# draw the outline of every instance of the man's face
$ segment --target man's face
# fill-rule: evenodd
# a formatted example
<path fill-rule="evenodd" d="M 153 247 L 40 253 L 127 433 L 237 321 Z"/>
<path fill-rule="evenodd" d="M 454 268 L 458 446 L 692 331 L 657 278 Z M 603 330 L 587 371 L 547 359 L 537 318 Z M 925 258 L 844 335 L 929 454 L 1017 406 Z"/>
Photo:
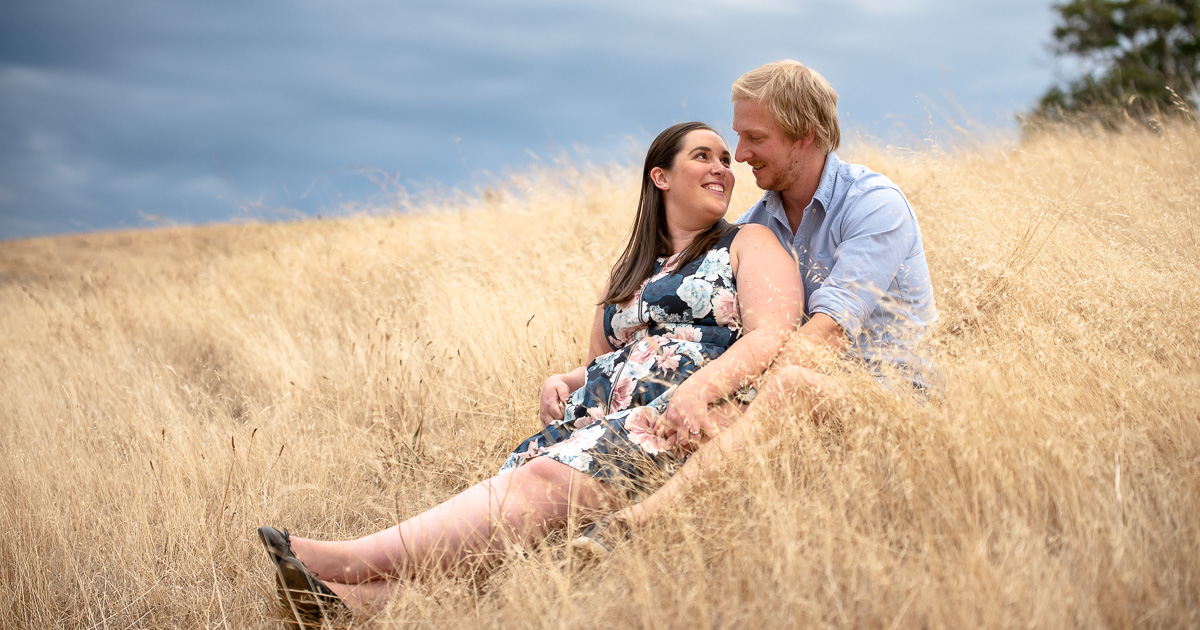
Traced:
<path fill-rule="evenodd" d="M 734 156 L 737 161 L 749 164 L 752 168 L 758 187 L 764 190 L 785 191 L 798 181 L 801 159 L 801 151 L 805 140 L 791 140 L 766 107 L 753 100 L 743 99 L 734 101 L 733 129 L 739 136 Z"/>

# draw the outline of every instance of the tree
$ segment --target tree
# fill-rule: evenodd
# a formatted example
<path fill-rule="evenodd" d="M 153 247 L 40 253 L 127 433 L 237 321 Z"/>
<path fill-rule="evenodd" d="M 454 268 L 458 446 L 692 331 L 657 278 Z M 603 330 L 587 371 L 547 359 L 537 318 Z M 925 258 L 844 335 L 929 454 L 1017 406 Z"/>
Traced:
<path fill-rule="evenodd" d="M 1156 113 L 1178 112 L 1183 104 L 1196 109 L 1196 81 L 1200 74 L 1200 0 L 1071 0 L 1054 6 L 1061 20 L 1053 32 L 1055 54 L 1078 57 L 1087 69 L 1081 78 L 1049 88 L 1032 114 L 1031 120 L 1062 120 L 1074 114 L 1102 115 L 1115 109 L 1143 118 Z"/>

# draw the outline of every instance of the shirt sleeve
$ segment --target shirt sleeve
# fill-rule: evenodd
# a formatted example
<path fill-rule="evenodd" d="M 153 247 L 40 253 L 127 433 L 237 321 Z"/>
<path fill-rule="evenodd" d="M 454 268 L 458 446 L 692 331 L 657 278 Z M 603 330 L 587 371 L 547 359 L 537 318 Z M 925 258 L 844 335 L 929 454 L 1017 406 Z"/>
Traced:
<path fill-rule="evenodd" d="M 836 246 L 828 275 L 822 285 L 810 295 L 809 313 L 823 312 L 833 318 L 850 340 L 860 335 L 864 322 L 896 279 L 901 267 L 919 236 L 915 219 L 903 195 L 894 188 L 882 187 L 867 190 L 851 205 L 844 209 L 840 243 Z"/>

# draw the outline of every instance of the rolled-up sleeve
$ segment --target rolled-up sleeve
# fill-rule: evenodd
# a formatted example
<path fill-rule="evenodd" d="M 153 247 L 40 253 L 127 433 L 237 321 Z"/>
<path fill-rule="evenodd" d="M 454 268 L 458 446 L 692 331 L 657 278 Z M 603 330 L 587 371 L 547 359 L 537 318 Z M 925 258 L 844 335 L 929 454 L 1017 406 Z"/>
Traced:
<path fill-rule="evenodd" d="M 836 247 L 826 279 L 810 296 L 809 313 L 826 313 L 835 320 L 849 339 L 858 337 L 867 318 L 896 279 L 901 266 L 919 238 L 918 228 L 912 212 L 902 194 L 894 188 L 880 187 L 867 190 L 851 203 L 854 211 L 841 214 L 844 220 L 838 227 L 841 233 L 841 243 Z"/>

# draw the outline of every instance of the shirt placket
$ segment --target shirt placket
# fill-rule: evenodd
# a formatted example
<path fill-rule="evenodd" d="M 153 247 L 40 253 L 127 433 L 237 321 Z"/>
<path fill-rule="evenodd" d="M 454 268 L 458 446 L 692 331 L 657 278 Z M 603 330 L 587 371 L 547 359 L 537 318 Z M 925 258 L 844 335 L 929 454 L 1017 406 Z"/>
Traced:
<path fill-rule="evenodd" d="M 809 297 L 815 290 L 819 279 L 814 276 L 814 265 L 813 260 L 816 247 L 813 241 L 817 221 L 814 217 L 816 207 L 816 203 L 810 202 L 803 212 L 801 222 L 793 239 L 793 246 L 797 251 L 801 265 L 802 279 L 805 292 L 804 308 L 806 316 L 810 315 L 809 304 Z"/>

